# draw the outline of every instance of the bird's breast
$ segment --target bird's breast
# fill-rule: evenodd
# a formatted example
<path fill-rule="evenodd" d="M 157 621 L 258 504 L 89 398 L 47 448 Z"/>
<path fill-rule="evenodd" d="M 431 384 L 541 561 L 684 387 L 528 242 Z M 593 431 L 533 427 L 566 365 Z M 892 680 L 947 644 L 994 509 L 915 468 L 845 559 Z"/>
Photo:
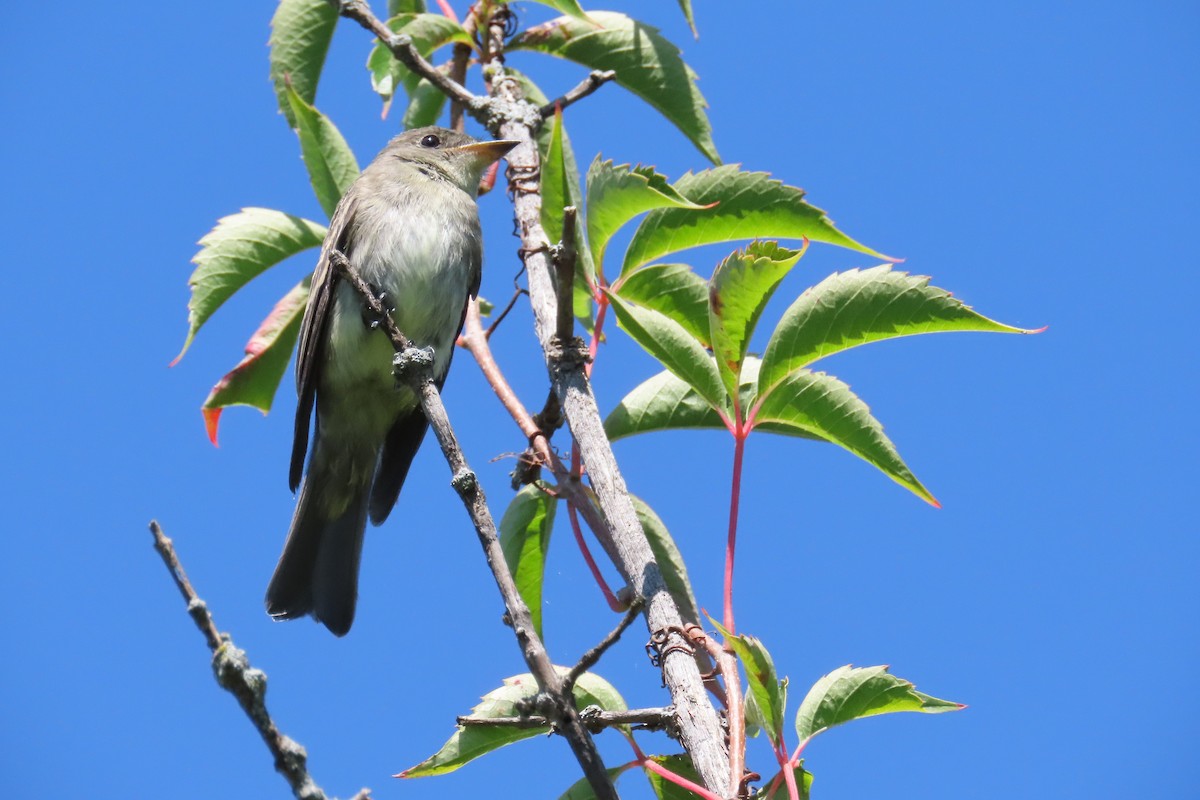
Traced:
<path fill-rule="evenodd" d="M 398 328 L 417 346 L 435 348 L 435 376 L 446 373 L 467 297 L 477 284 L 481 260 L 480 230 L 474 202 L 462 192 L 453 202 L 434 203 L 428 198 L 385 198 L 393 202 L 366 204 L 356 216 L 347 249 L 350 261 L 363 278 L 383 295 L 383 305 L 390 309 Z M 364 322 L 363 303 L 356 291 L 343 281 L 338 286 L 331 325 L 325 376 L 329 389 L 365 383 L 392 388 L 391 365 L 392 348 L 383 332 L 372 329 Z"/>

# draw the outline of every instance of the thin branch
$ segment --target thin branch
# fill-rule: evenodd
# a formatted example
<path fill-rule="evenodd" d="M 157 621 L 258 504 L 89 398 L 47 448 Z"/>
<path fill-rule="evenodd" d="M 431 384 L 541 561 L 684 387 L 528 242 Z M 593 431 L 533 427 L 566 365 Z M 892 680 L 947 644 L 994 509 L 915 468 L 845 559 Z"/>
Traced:
<path fill-rule="evenodd" d="M 669 728 L 673 719 L 673 710 L 669 707 L 634 709 L 619 711 L 608 711 L 592 707 L 579 712 L 584 725 L 594 732 L 599 732 L 605 728 L 620 725 L 635 725 L 650 731 Z M 552 723 L 543 716 L 539 715 L 483 718 L 468 716 L 457 717 L 457 724 L 467 727 L 512 727 L 526 729 L 547 727 Z"/>
<path fill-rule="evenodd" d="M 214 674 L 219 685 L 233 695 L 258 732 L 274 758 L 276 770 L 283 775 L 297 800 L 324 800 L 326 796 L 307 771 L 305 747 L 280 732 L 266 708 L 265 701 L 267 677 L 261 670 L 251 667 L 245 652 L 235 647 L 229 637 L 220 633 L 205 603 L 197 594 L 191 584 L 170 540 L 156 521 L 151 521 L 149 527 L 154 539 L 154 545 L 186 602 L 189 614 L 204 637 L 211 652 Z M 369 789 L 361 789 L 355 798 L 369 800 Z"/>
<path fill-rule="evenodd" d="M 652 635 L 660 632 L 683 643 L 681 615 L 663 580 L 604 432 L 600 415 L 581 360 L 562 360 L 562 348 L 555 346 L 557 307 L 546 234 L 540 223 L 541 194 L 520 180 L 521 176 L 537 175 L 541 164 L 533 135 L 535 127 L 518 83 L 504 73 L 503 49 L 504 39 L 503 20 L 494 18 L 488 23 L 484 71 L 490 79 L 490 93 L 509 114 L 490 126 L 495 134 L 520 142 L 507 156 L 517 227 L 524 253 L 536 331 L 545 353 L 551 380 L 588 469 L 588 473 L 613 535 L 610 541 L 601 540 L 635 593 L 646 600 L 647 625 Z M 731 785 L 729 763 L 719 717 L 709 701 L 690 647 L 681 652 L 671 649 L 663 659 L 663 677 L 672 694 L 682 742 L 706 785 L 719 796 L 730 797 L 737 787 Z M 540 119 L 540 109 L 533 116 Z"/>
<path fill-rule="evenodd" d="M 611 545 L 613 540 L 609 524 L 593 500 L 593 496 L 562 462 L 551 446 L 548 435 L 554 432 L 548 426 L 544 429 L 537 419 L 530 414 L 507 381 L 495 360 L 477 308 L 469 307 L 460 344 L 472 354 L 487 381 L 526 438 L 540 462 L 550 469 L 558 483 L 557 490 L 584 518 L 591 529 L 595 532 L 614 563 L 618 557 Z"/>
<path fill-rule="evenodd" d="M 694 644 L 706 649 L 716 664 L 725 685 L 727 731 L 729 740 L 729 761 L 731 785 L 737 788 L 737 792 L 740 797 L 745 779 L 745 705 L 737 663 L 733 654 L 724 646 L 705 634 L 699 625 L 692 624 L 685 627 L 684 631 Z"/>
<path fill-rule="evenodd" d="M 620 623 L 595 646 L 584 653 L 580 660 L 568 673 L 564 680 L 564 687 L 566 691 L 570 692 L 581 675 L 594 666 L 608 649 L 619 640 L 621 635 L 637 617 L 641 611 L 644 604 L 641 598 L 635 598 Z"/>
<path fill-rule="evenodd" d="M 554 100 L 541 107 L 539 113 L 543 119 L 548 118 L 554 115 L 556 108 L 564 109 L 587 96 L 593 93 L 605 83 L 615 78 L 617 74 L 611 70 L 593 70 L 588 76 L 572 89 Z"/>
<path fill-rule="evenodd" d="M 522 295 L 527 295 L 527 293 L 523 288 L 517 287 L 512 296 L 504 308 L 493 320 L 487 329 L 485 334 L 487 338 L 491 337 L 499 326 L 515 306 L 516 303 Z"/>
<path fill-rule="evenodd" d="M 564 690 L 562 677 L 555 668 L 535 628 L 529 609 L 521 597 L 503 554 L 495 523 L 476 475 L 470 468 L 462 452 L 431 374 L 432 350 L 414 348 L 399 330 L 390 314 L 341 252 L 333 251 L 330 257 L 331 266 L 355 288 L 371 311 L 376 314 L 395 349 L 394 370 L 398 378 L 407 381 L 419 394 L 423 411 L 450 467 L 453 476 L 451 482 L 471 517 L 487 561 L 503 599 L 507 614 L 527 664 L 538 684 L 554 726 L 567 740 L 596 795 L 603 800 L 619 800 L 589 731 L 582 724 L 570 693 Z"/>
<path fill-rule="evenodd" d="M 474 95 L 461 84 L 439 70 L 424 58 L 413 44 L 410 36 L 393 32 L 384 22 L 374 15 L 365 0 L 328 0 L 341 16 L 354 21 L 375 35 L 391 52 L 396 59 L 413 72 L 427 80 L 480 121 L 484 121 L 489 103 L 487 98 Z"/>

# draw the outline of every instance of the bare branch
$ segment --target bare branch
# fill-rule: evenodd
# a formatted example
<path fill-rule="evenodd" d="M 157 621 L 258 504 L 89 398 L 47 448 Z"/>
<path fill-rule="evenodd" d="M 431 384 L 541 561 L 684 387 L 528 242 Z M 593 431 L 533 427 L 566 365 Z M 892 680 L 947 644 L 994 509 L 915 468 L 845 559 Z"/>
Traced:
<path fill-rule="evenodd" d="M 490 92 L 505 114 L 491 125 L 494 134 L 520 142 L 507 156 L 518 232 L 521 239 L 537 333 L 547 359 L 551 381 L 580 450 L 609 527 L 595 529 L 603 543 L 610 529 L 612 536 L 605 544 L 625 579 L 645 602 L 649 631 L 683 642 L 681 615 L 663 580 L 604 432 L 600 414 L 581 363 L 560 360 L 555 342 L 557 306 L 550 261 L 546 252 L 548 240 L 540 222 L 541 195 L 519 179 L 539 173 L 540 161 L 533 135 L 541 113 L 524 100 L 519 84 L 503 72 L 504 19 L 493 18 L 488 25 L 484 71 L 490 80 Z M 719 717 L 709 701 L 690 647 L 681 651 L 669 650 L 663 660 L 663 677 L 672 694 L 682 742 L 707 786 L 719 796 L 730 797 L 737 788 L 730 785 L 729 761 Z"/>
<path fill-rule="evenodd" d="M 622 711 L 605 711 L 592 706 L 580 712 L 584 724 L 594 732 L 617 725 L 634 725 L 649 730 L 668 729 L 674 717 L 673 710 L 669 707 L 634 709 Z M 524 729 L 547 727 L 552 723 L 544 717 L 539 715 L 483 718 L 468 716 L 457 717 L 457 724 L 467 727 L 514 727 Z"/>
<path fill-rule="evenodd" d="M 251 666 L 245 652 L 234 646 L 228 635 L 220 633 L 205 603 L 195 592 L 174 549 L 173 544 L 156 521 L 150 521 L 150 530 L 154 538 L 154 545 L 186 602 L 189 614 L 204 637 L 213 656 L 212 664 L 217 683 L 233 695 L 264 741 L 274 758 L 276 770 L 284 776 L 297 800 L 325 800 L 326 795 L 309 774 L 306 767 L 306 752 L 303 746 L 280 732 L 265 706 L 266 674 Z M 361 800 L 369 800 L 369 790 L 363 788 L 355 797 Z"/>
<path fill-rule="evenodd" d="M 613 70 L 593 70 L 587 77 L 576 86 L 561 96 L 541 107 L 539 112 L 543 119 L 554 115 L 556 108 L 564 109 L 576 102 L 593 93 L 605 83 L 615 78 L 616 74 Z"/>

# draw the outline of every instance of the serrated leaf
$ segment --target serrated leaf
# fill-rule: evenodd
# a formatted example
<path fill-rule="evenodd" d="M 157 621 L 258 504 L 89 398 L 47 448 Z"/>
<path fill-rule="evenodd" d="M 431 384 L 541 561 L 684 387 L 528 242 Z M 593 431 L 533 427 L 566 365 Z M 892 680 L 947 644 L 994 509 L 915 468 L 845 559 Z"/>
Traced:
<path fill-rule="evenodd" d="M 296 121 L 303 159 L 313 188 L 318 200 L 328 216 L 332 216 L 340 198 L 358 176 L 360 171 L 354 155 L 343 137 L 331 120 L 307 103 L 293 90 L 288 92 L 288 99 Z"/>
<path fill-rule="evenodd" d="M 287 293 L 275 306 L 246 345 L 244 359 L 216 384 L 203 404 L 202 411 L 210 440 L 216 445 L 219 421 L 223 408 L 234 405 L 248 405 L 267 413 L 270 409 L 297 340 L 300 324 L 309 294 L 311 276 L 308 276 Z"/>
<path fill-rule="evenodd" d="M 837 444 L 881 470 L 887 476 L 936 507 L 938 502 L 907 467 L 866 404 L 845 383 L 830 375 L 801 368 L 789 374 L 779 381 L 764 395 L 759 396 L 757 409 L 754 413 L 755 427 L 767 422 L 771 432 L 805 434 Z"/>
<path fill-rule="evenodd" d="M 566 792 L 559 796 L 559 800 L 594 800 L 597 796 L 587 777 L 585 776 L 572 785 Z M 606 772 L 611 782 L 615 785 L 620 776 L 631 766 L 627 764 L 618 767 L 608 768 Z"/>
<path fill-rule="evenodd" d="M 686 208 L 696 210 L 704 207 L 690 202 L 669 185 L 666 177 L 645 166 L 615 165 L 611 160 L 603 161 L 597 156 L 590 167 L 586 179 L 586 212 L 587 235 L 593 261 L 602 273 L 605 250 L 614 233 L 639 214 L 658 208 Z"/>
<path fill-rule="evenodd" d="M 708 314 L 713 352 L 727 390 L 732 394 L 737 388 L 749 342 L 762 311 L 779 284 L 803 254 L 803 250 L 792 250 L 781 247 L 776 242 L 755 242 L 743 250 L 734 253 L 719 264 L 708 283 Z"/>
<path fill-rule="evenodd" d="M 672 372 L 689 384 L 714 408 L 725 409 L 728 401 L 716 364 L 705 348 L 678 323 L 659 312 L 630 304 L 611 292 L 608 296 L 621 326 L 634 340 Z"/>
<path fill-rule="evenodd" d="M 537 635 L 542 638 L 542 594 L 545 565 L 556 509 L 556 500 L 536 485 L 523 486 L 514 496 L 500 521 L 500 541 L 504 556 L 522 598 L 529 608 Z"/>
<path fill-rule="evenodd" d="M 616 82 L 640 97 L 665 116 L 712 162 L 719 163 L 719 157 L 711 137 L 711 126 L 705 112 L 707 104 L 696 85 L 697 76 L 682 59 L 679 49 L 661 35 L 657 29 L 618 13 L 595 10 L 587 15 L 599 28 L 587 21 L 566 16 L 535 26 L 519 34 L 510 44 L 510 49 L 534 50 L 570 60 L 592 69 L 615 71 Z"/>
<path fill-rule="evenodd" d="M 585 22 L 591 23 L 591 20 L 576 0 L 534 0 L 534 1 L 551 8 L 563 14 Z"/>
<path fill-rule="evenodd" d="M 397 777 L 411 778 L 438 775 L 454 771 L 474 759 L 514 742 L 545 734 L 549 727 L 519 728 L 511 726 L 458 725 L 455 732 L 437 753 L 419 764 L 400 773 Z M 470 717 L 477 719 L 490 719 L 521 716 L 521 711 L 538 692 L 537 683 L 530 673 L 505 678 L 502 686 L 488 693 L 472 710 Z M 628 709 L 619 693 L 604 679 L 590 672 L 582 674 L 574 687 L 573 694 L 577 708 L 582 709 L 594 704 L 607 711 L 622 711 Z M 569 671 L 564 667 L 555 667 L 562 675 Z"/>
<path fill-rule="evenodd" d="M 789 792 L 786 782 L 781 777 L 777 785 L 772 777 L 767 787 L 756 800 L 788 800 Z M 793 770 L 800 800 L 809 800 L 813 780 L 813 776 L 801 766 L 797 766 Z M 774 789 L 769 788 L 773 785 Z"/>
<path fill-rule="evenodd" d="M 413 46 L 426 58 L 442 46 L 455 42 L 472 45 L 472 39 L 459 23 L 440 14 L 422 13 L 400 13 L 388 20 L 387 25 L 394 33 L 403 33 L 411 37 Z M 418 83 L 417 76 L 394 57 L 390 49 L 381 41 L 377 39 L 368 57 L 367 66 L 374 91 L 388 104 L 401 85 L 413 91 Z"/>
<path fill-rule="evenodd" d="M 836 245 L 886 259 L 886 257 L 841 233 L 822 210 L 805 202 L 805 192 L 799 188 L 785 185 L 764 172 L 742 171 L 738 165 L 726 165 L 695 173 L 686 173 L 674 185 L 681 195 L 698 204 L 717 204 L 708 210 L 660 209 L 648 214 L 636 231 L 626 252 L 623 271 L 632 269 L 668 254 L 711 243 L 758 239 L 807 239 Z"/>
<path fill-rule="evenodd" d="M 674 600 L 684 623 L 699 623 L 700 619 L 699 609 L 692 589 L 683 557 L 661 518 L 642 499 L 631 495 L 635 510 L 661 573 L 668 592 Z"/>
<path fill-rule="evenodd" d="M 916 334 L 956 331 L 982 331 L 1016 333 L 1030 332 L 996 322 L 980 315 L 944 290 L 930 286 L 928 276 L 914 276 L 885 264 L 865 270 L 854 269 L 832 275 L 803 293 L 783 315 L 766 348 L 759 380 L 760 393 L 795 370 L 826 356 L 867 343 Z"/>
<path fill-rule="evenodd" d="M 270 77 L 275 88 L 279 107 L 291 127 L 295 128 L 297 123 L 287 96 L 288 82 L 304 102 L 310 104 L 314 102 L 320 75 L 338 19 L 337 9 L 325 0 L 281 0 L 271 20 L 270 53 Z"/>
<path fill-rule="evenodd" d="M 821 678 L 812 688 L 802 703 L 796 717 L 796 728 L 801 742 L 837 725 L 856 719 L 887 713 L 906 711 L 933 713 L 961 710 L 965 705 L 936 698 L 917 691 L 912 683 L 889 674 L 887 666 L 855 668 L 847 664 Z"/>
<path fill-rule="evenodd" d="M 200 249 L 191 261 L 197 266 L 189 279 L 189 330 L 184 344 L 174 363 L 184 355 L 199 329 L 224 302 L 252 279 L 270 267 L 304 250 L 320 246 L 327 229 L 318 223 L 272 209 L 250 207 L 218 220 L 216 227 L 199 240 Z"/>
<path fill-rule="evenodd" d="M 675 429 L 726 429 L 726 425 L 716 410 L 687 383 L 669 371 L 663 371 L 645 381 L 627 394 L 604 421 L 606 435 L 612 441 L 636 434 Z"/>
<path fill-rule="evenodd" d="M 696 273 L 691 266 L 684 264 L 655 264 L 634 270 L 621 276 L 612 286 L 612 291 L 624 299 L 660 312 L 677 322 L 703 345 L 711 349 L 709 315 L 708 282 Z"/>
<path fill-rule="evenodd" d="M 728 430 L 726 423 L 713 407 L 684 381 L 667 370 L 648 379 L 628 393 L 605 420 L 605 431 L 611 441 L 637 434 L 663 430 L 696 429 L 713 429 Z M 755 402 L 759 361 L 749 355 L 744 363 L 740 388 L 741 408 L 749 410 Z M 797 428 L 770 423 L 759 423 L 756 428 L 764 431 L 822 441 L 819 437 Z"/>
<path fill-rule="evenodd" d="M 766 733 L 777 749 L 781 741 L 786 700 L 786 683 L 781 684 L 769 653 L 759 638 L 749 635 L 733 635 L 709 616 L 710 621 L 721 634 L 727 647 L 731 647 L 744 667 L 750 692 L 754 699 L 757 713 L 760 717 L 759 723 Z"/>
<path fill-rule="evenodd" d="M 409 94 L 409 101 L 402 119 L 402 124 L 405 130 L 432 125 L 436 124 L 447 102 L 447 96 L 426 79 L 421 79 Z"/>
<path fill-rule="evenodd" d="M 656 772 L 643 768 L 657 800 L 693 800 L 701 796 L 671 781 Z M 703 780 L 696 771 L 689 756 L 685 754 L 667 756 L 654 755 L 649 758 L 671 772 L 698 786 L 704 786 Z"/>

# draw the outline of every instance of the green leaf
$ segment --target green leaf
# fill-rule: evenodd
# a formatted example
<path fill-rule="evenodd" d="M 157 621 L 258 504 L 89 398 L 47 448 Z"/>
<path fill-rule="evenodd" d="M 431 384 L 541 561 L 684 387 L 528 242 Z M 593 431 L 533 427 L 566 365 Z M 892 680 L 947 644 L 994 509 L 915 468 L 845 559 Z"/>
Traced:
<path fill-rule="evenodd" d="M 304 250 L 319 246 L 327 230 L 318 223 L 275 210 L 251 207 L 242 209 L 239 213 L 221 218 L 214 229 L 198 241 L 201 249 L 191 260 L 197 267 L 188 280 L 192 295 L 189 304 L 189 330 L 184 344 L 174 363 L 184 355 L 199 329 L 224 302 L 252 279 L 270 267 Z"/>
<path fill-rule="evenodd" d="M 288 99 L 288 82 L 303 101 L 309 104 L 314 102 L 320 76 L 338 18 L 337 9 L 325 0 L 281 0 L 271 21 L 270 52 L 270 77 L 275 88 L 280 109 L 293 129 L 298 125 Z"/>
<path fill-rule="evenodd" d="M 597 796 L 586 776 L 581 778 L 559 797 L 559 800 L 594 800 Z M 606 771 L 611 782 L 615 785 L 620 776 L 631 767 L 631 763 L 616 767 L 606 769 Z"/>
<path fill-rule="evenodd" d="M 797 766 L 793 770 L 800 800 L 809 800 L 813 779 L 812 774 L 804 770 L 802 766 Z M 767 788 L 758 800 L 788 800 L 789 794 L 786 782 L 781 777 L 777 785 L 773 779 L 767 783 Z M 770 788 L 774 784 L 774 791 Z"/>
<path fill-rule="evenodd" d="M 722 635 L 726 646 L 731 647 L 745 668 L 750 691 L 761 719 L 759 724 L 766 732 L 772 743 L 778 748 L 782 738 L 783 722 L 786 703 L 786 681 L 779 680 L 770 654 L 758 638 L 750 635 L 733 635 L 709 616 L 710 621 Z"/>
<path fill-rule="evenodd" d="M 772 432 L 799 435 L 805 434 L 837 444 L 881 470 L 887 476 L 931 504 L 940 507 L 938 502 L 907 467 L 866 404 L 844 383 L 835 377 L 801 368 L 787 375 L 766 393 L 759 396 L 758 407 L 754 414 L 756 429 L 765 423 Z"/>
<path fill-rule="evenodd" d="M 504 556 L 522 598 L 529 608 L 537 635 L 542 638 L 542 597 L 545 563 L 556 510 L 556 500 L 536 485 L 527 485 L 514 495 L 500 522 L 500 541 Z"/>
<path fill-rule="evenodd" d="M 601 28 L 581 19 L 561 17 L 526 30 L 512 40 L 509 50 L 520 49 L 534 50 L 576 62 L 591 69 L 615 71 L 616 82 L 640 97 L 665 116 L 712 162 L 719 163 L 719 157 L 711 137 L 711 126 L 705 112 L 707 104 L 696 85 L 697 76 L 682 59 L 679 49 L 662 36 L 657 29 L 618 13 L 594 10 L 587 16 Z"/>
<path fill-rule="evenodd" d="M 358 176 L 360 171 L 355 156 L 332 121 L 301 99 L 295 91 L 289 91 L 288 98 L 296 121 L 303 159 L 310 176 L 310 182 L 319 201 L 328 216 L 332 217 L 340 198 Z"/>
<path fill-rule="evenodd" d="M 602 273 L 605 250 L 613 234 L 637 215 L 656 208 L 686 208 L 696 210 L 703 208 L 690 202 L 669 185 L 666 177 L 645 166 L 615 165 L 611 160 L 601 161 L 598 155 L 589 169 L 586 180 L 587 234 L 593 260 Z"/>
<path fill-rule="evenodd" d="M 549 731 L 549 727 L 519 728 L 512 726 L 500 726 L 458 725 L 455 732 L 437 753 L 419 764 L 400 773 L 399 777 L 412 778 L 446 774 L 487 753 L 514 742 L 542 735 Z M 505 678 L 503 685 L 484 696 L 481 702 L 473 708 L 470 717 L 476 719 L 490 719 L 521 716 L 521 709 L 527 708 L 538 692 L 537 684 L 531 673 Z M 573 694 L 577 708 L 582 709 L 594 704 L 607 711 L 622 711 L 627 709 L 623 699 L 609 683 L 593 673 L 584 673 L 575 684 Z M 566 675 L 567 667 L 555 667 L 562 674 Z"/>
<path fill-rule="evenodd" d="M 928 276 L 914 276 L 885 264 L 865 270 L 855 269 L 833 274 L 801 295 L 784 314 L 766 348 L 759 380 L 760 393 L 797 369 L 829 355 L 867 343 L 916 334 L 953 331 L 983 331 L 1013 333 L 1031 333 L 983 317 L 944 290 L 930 286 Z"/>
<path fill-rule="evenodd" d="M 707 348 L 711 348 L 709 312 L 708 282 L 696 273 L 691 266 L 684 264 L 655 264 L 634 270 L 621 276 L 612 286 L 612 291 L 624 299 L 645 307 L 661 312 L 679 324 Z"/>
<path fill-rule="evenodd" d="M 796 727 L 800 742 L 804 742 L 817 734 L 835 726 L 852 720 L 887 713 L 909 711 L 927 713 L 940 713 L 965 709 L 963 704 L 942 700 L 917 691 L 910 682 L 889 674 L 886 666 L 855 668 L 847 664 L 821 678 L 812 688 L 802 703 L 796 718 Z"/>
<path fill-rule="evenodd" d="M 542 198 L 541 222 L 549 241 L 556 242 L 561 239 L 563 226 L 564 210 L 567 206 L 575 206 L 578 211 L 582 210 L 577 203 L 579 196 L 577 168 L 573 161 L 574 157 L 565 138 L 561 111 L 556 111 L 547 141 L 545 157 L 542 162 L 541 180 Z M 567 163 L 568 154 L 571 158 L 571 164 Z"/>
<path fill-rule="evenodd" d="M 888 258 L 841 233 L 823 211 L 804 202 L 805 192 L 797 187 L 786 186 L 766 173 L 742 171 L 738 165 L 725 165 L 693 174 L 688 172 L 674 184 L 679 193 L 698 205 L 717 204 L 709 210 L 659 209 L 648 214 L 636 231 L 626 252 L 623 270 L 629 270 L 667 254 L 710 243 L 757 239 L 806 239 L 837 245 L 882 258 Z"/>
<path fill-rule="evenodd" d="M 427 10 L 426 3 L 422 0 L 388 0 L 388 19 L 392 18 L 401 14 L 410 13 L 423 13 Z"/>
<path fill-rule="evenodd" d="M 635 510 L 666 585 L 668 592 L 674 600 L 685 623 L 699 623 L 700 619 L 699 609 L 694 595 L 683 557 L 661 518 L 642 499 L 631 495 Z"/>
<path fill-rule="evenodd" d="M 654 771 L 643 768 L 657 800 L 692 800 L 701 796 L 668 780 Z M 689 756 L 685 754 L 667 756 L 657 755 L 650 756 L 651 760 L 679 776 L 699 786 L 704 786 L 703 780 L 696 771 Z"/>
<path fill-rule="evenodd" d="M 803 250 L 788 250 L 773 242 L 755 242 L 743 250 L 734 253 L 717 266 L 708 284 L 708 313 L 713 350 L 727 391 L 731 394 L 737 390 L 750 339 L 760 316 L 775 289 L 803 254 Z"/>
<path fill-rule="evenodd" d="M 664 430 L 687 429 L 726 429 L 726 425 L 712 405 L 684 381 L 669 371 L 663 371 L 645 381 L 628 393 L 604 421 L 605 431 L 610 441 L 637 434 Z"/>
<path fill-rule="evenodd" d="M 245 358 L 216 384 L 203 404 L 202 411 L 210 440 L 216 445 L 219 421 L 223 408 L 234 405 L 248 405 L 267 413 L 271 408 L 275 394 L 285 371 L 298 336 L 300 324 L 309 294 L 310 275 L 284 295 L 245 346 Z"/>
<path fill-rule="evenodd" d="M 409 94 L 409 101 L 402 119 L 402 124 L 405 130 L 432 125 L 436 124 L 447 102 L 446 96 L 436 87 L 426 79 L 421 79 Z"/>
<path fill-rule="evenodd" d="M 670 372 L 664 371 L 645 381 L 626 395 L 605 421 L 605 431 L 611 441 L 637 434 L 663 430 L 692 429 L 714 429 L 727 430 L 727 425 L 713 407 L 685 382 Z M 750 410 L 755 402 L 759 361 L 749 355 L 744 362 L 740 386 L 741 408 Z M 783 426 L 773 423 L 759 423 L 757 428 L 765 431 L 819 440 L 819 437 L 797 428 Z"/>
<path fill-rule="evenodd" d="M 692 32 L 694 37 L 698 39 L 698 31 L 695 22 L 691 2 L 691 0 L 678 0 L 678 3 Z"/>
<path fill-rule="evenodd" d="M 592 22 L 576 0 L 533 0 L 536 2 L 554 9 L 560 13 L 585 22 L 590 23 Z"/>
<path fill-rule="evenodd" d="M 394 33 L 404 33 L 411 37 L 414 46 L 426 59 L 439 48 L 453 42 L 472 44 L 472 39 L 460 24 L 440 14 L 420 13 L 401 13 L 388 20 L 387 25 Z M 385 102 L 385 114 L 393 96 L 400 86 L 405 86 L 412 92 L 417 84 L 417 76 L 394 57 L 390 49 L 381 41 L 377 39 L 368 57 L 367 68 L 371 76 L 372 87 Z"/>
<path fill-rule="evenodd" d="M 715 362 L 702 345 L 678 323 L 659 312 L 630 304 L 611 292 L 608 296 L 622 328 L 649 353 L 662 363 L 666 368 L 684 380 L 715 408 L 724 409 L 728 401 Z"/>

